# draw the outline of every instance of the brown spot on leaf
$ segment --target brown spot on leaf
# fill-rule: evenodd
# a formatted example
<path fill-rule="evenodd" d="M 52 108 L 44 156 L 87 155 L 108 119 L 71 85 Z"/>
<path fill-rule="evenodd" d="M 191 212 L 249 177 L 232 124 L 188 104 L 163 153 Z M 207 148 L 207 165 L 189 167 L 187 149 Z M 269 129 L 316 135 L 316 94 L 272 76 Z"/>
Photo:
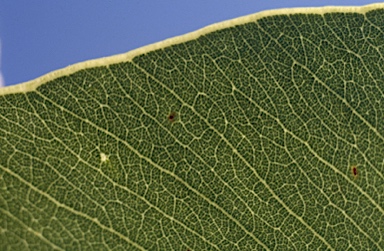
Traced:
<path fill-rule="evenodd" d="M 357 166 L 352 166 L 351 169 L 352 174 L 354 178 L 357 178 L 358 176 L 358 171 Z"/>
<path fill-rule="evenodd" d="M 172 123 L 175 122 L 177 114 L 175 112 L 171 112 L 168 116 L 168 120 Z"/>

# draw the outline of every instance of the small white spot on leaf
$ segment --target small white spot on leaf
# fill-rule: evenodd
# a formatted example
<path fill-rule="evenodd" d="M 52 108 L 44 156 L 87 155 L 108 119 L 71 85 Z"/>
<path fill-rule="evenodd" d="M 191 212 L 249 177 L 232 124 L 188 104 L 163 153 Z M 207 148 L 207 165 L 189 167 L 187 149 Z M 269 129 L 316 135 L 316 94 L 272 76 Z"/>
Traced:
<path fill-rule="evenodd" d="M 108 160 L 108 156 L 104 153 L 100 153 L 101 162 L 106 162 Z"/>

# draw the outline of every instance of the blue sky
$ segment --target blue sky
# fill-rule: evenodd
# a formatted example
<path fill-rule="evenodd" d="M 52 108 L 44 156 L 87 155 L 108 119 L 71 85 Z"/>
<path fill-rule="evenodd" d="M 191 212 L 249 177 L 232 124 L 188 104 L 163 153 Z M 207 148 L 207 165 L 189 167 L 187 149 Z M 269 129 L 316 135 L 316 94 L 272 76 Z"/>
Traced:
<path fill-rule="evenodd" d="M 6 85 L 11 85 L 31 80 L 51 71 L 82 61 L 126 52 L 136 48 L 199 29 L 210 24 L 265 10 L 278 8 L 338 5 L 364 5 L 376 2 L 364 0 L 344 1 L 339 0 L 329 1 L 288 0 L 284 1 L 271 0 L 267 1 L 245 0 L 196 0 L 192 1 L 182 0 L 95 0 L 89 1 L 77 0 L 54 1 L 50 0 L 0 0 L 1 71 Z"/>

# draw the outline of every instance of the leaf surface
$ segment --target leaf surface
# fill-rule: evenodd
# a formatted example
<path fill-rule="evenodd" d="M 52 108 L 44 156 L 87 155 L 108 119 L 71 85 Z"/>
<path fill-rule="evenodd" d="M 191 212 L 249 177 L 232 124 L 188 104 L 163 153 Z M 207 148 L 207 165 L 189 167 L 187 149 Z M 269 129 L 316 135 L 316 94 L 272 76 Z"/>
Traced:
<path fill-rule="evenodd" d="M 358 8 L 340 8 L 298 9 L 264 12 L 227 22 L 122 55 L 83 63 L 52 73 L 30 82 L 1 90 L 0 107 L 0 249 L 25 250 L 264 250 L 384 250 L 384 124 L 384 70 L 384 6 L 379 4 Z"/>

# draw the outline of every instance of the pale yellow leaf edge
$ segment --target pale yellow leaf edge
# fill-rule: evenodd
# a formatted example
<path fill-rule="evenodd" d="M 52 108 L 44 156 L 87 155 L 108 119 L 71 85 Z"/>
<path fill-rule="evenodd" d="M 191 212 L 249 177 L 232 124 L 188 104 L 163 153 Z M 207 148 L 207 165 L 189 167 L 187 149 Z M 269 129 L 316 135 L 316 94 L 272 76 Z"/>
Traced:
<path fill-rule="evenodd" d="M 350 12 L 365 13 L 373 9 L 384 8 L 384 3 L 375 3 L 363 6 L 333 6 L 304 8 L 286 8 L 262 11 L 257 13 L 248 15 L 233 19 L 213 24 L 189 33 L 171 38 L 132 50 L 128 52 L 107 57 L 89 60 L 71 65 L 61 69 L 53 71 L 33 80 L 11 86 L 0 88 L 0 95 L 33 91 L 34 90 L 41 85 L 56 78 L 63 76 L 68 75 L 83 69 L 114 64 L 122 62 L 126 62 L 131 60 L 137 56 L 152 51 L 195 39 L 205 34 L 218 30 L 250 22 L 253 22 L 264 17 L 282 14 L 294 14 L 298 13 L 309 14 L 322 14 L 334 12 L 342 12 L 346 13 Z"/>

